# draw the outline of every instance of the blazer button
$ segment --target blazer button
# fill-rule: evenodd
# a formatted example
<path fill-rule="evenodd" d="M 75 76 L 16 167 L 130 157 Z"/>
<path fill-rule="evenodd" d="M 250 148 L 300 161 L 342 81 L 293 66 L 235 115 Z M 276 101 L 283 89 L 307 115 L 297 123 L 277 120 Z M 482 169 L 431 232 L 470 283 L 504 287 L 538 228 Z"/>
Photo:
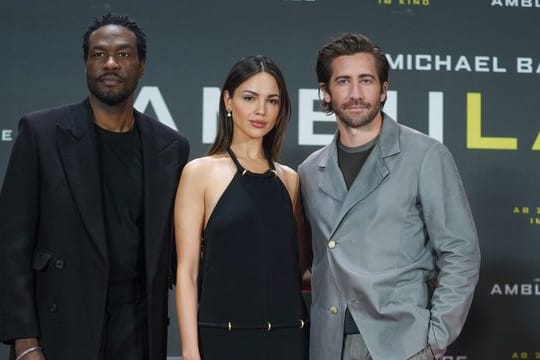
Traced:
<path fill-rule="evenodd" d="M 58 307 L 57 304 L 53 303 L 54 304 L 50 304 L 48 309 L 50 313 L 56 313 L 58 311 Z"/>
<path fill-rule="evenodd" d="M 329 310 L 332 315 L 336 315 L 338 312 L 338 311 L 337 307 L 333 306 L 332 305 L 329 309 Z"/>
<path fill-rule="evenodd" d="M 55 263 L 55 267 L 60 270 L 64 269 L 65 264 L 64 260 L 60 259 L 57 259 Z"/>
<path fill-rule="evenodd" d="M 336 244 L 337 243 L 333 240 L 329 240 L 331 241 L 328 241 L 328 247 L 331 249 L 335 248 Z"/>

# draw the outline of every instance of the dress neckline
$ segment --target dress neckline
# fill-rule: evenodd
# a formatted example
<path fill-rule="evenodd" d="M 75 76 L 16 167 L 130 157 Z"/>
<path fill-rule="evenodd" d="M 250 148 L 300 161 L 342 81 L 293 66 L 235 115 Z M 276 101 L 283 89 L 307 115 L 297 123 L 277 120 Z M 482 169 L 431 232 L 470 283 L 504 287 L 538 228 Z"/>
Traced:
<path fill-rule="evenodd" d="M 269 158 L 265 152 L 266 159 L 269 165 L 269 169 L 262 173 L 256 173 L 244 168 L 240 163 L 236 156 L 230 147 L 226 150 L 229 155 L 235 164 L 239 173 L 243 176 L 247 175 L 257 177 L 271 177 L 278 176 L 273 163 Z"/>

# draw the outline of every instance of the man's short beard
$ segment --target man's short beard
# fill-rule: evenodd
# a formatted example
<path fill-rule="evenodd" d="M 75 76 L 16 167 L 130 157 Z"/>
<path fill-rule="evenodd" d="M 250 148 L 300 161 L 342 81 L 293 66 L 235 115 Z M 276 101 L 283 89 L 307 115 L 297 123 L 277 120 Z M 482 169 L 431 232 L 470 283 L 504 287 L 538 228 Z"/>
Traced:
<path fill-rule="evenodd" d="M 127 87 L 122 88 L 117 92 L 111 90 L 105 89 L 100 89 L 98 86 L 98 80 L 92 80 L 87 77 L 87 86 L 90 93 L 103 103 L 110 106 L 114 106 L 120 104 L 124 102 L 133 94 L 133 90 L 131 90 Z"/>
<path fill-rule="evenodd" d="M 121 92 L 117 93 L 108 92 L 106 93 L 97 93 L 92 94 L 102 102 L 110 106 L 118 105 L 118 104 L 122 103 L 129 98 L 130 95 L 125 92 Z"/>
<path fill-rule="evenodd" d="M 334 110 L 335 114 L 339 121 L 341 121 L 345 126 L 356 129 L 366 125 L 372 122 L 380 111 L 382 107 L 382 103 L 379 103 L 370 110 L 367 114 L 362 116 L 359 118 L 352 118 L 346 115 L 344 111 L 338 110 Z"/>
<path fill-rule="evenodd" d="M 91 94 L 93 95 L 102 102 L 107 105 L 112 106 L 117 105 L 123 102 L 129 98 L 131 94 L 125 89 L 121 91 L 117 92 L 109 91 L 101 91 L 89 83 L 88 88 Z"/>

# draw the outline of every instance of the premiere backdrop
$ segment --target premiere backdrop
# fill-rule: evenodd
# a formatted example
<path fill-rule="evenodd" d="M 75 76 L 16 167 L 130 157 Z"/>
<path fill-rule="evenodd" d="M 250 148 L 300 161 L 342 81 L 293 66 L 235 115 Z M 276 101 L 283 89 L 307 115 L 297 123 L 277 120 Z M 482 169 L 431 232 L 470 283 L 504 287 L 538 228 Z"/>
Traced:
<path fill-rule="evenodd" d="M 280 65 L 287 80 L 294 111 L 282 154 L 282 162 L 295 168 L 310 153 L 329 141 L 335 128 L 334 119 L 319 112 L 317 86 L 314 68 L 317 50 L 333 36 L 345 32 L 362 32 L 380 43 L 387 52 L 391 65 L 389 98 L 385 110 L 400 122 L 429 134 L 445 143 L 453 153 L 461 172 L 477 224 L 482 252 L 481 277 L 466 327 L 443 359 L 540 359 L 540 166 L 540 118 L 538 107 L 540 76 L 540 47 L 537 40 L 540 29 L 540 0 L 257 0 L 183 1 L 161 0 L 145 1 L 111 0 L 107 2 L 62 0 L 46 1 L 4 0 L 0 5 L 0 94 L 2 109 L 0 120 L 0 181 L 4 174 L 20 116 L 30 111 L 78 101 L 87 94 L 81 47 L 81 36 L 92 18 L 110 11 L 130 15 L 143 26 L 148 38 L 147 70 L 137 93 L 137 108 L 180 130 L 190 139 L 193 158 L 204 154 L 215 133 L 219 88 L 232 64 L 242 56 L 260 53 L 269 55 Z M 172 305 L 169 344 L 170 359 L 179 359 L 180 344 Z M 0 359 L 7 358 L 7 347 L 0 345 Z"/>

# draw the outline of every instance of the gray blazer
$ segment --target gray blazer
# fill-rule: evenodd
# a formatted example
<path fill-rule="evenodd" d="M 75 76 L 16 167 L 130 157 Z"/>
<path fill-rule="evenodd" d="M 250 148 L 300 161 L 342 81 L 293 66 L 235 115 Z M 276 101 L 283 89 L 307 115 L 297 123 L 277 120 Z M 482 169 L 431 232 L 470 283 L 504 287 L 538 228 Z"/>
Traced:
<path fill-rule="evenodd" d="M 443 355 L 447 346 L 458 336 L 465 322 L 479 274 L 480 252 L 472 215 L 460 177 L 452 156 L 446 147 L 432 138 L 397 123 L 384 114 L 380 137 L 356 179 L 348 191 L 337 161 L 337 135 L 330 144 L 310 155 L 299 167 L 306 216 L 311 225 L 313 253 L 310 360 L 335 360 L 341 358 L 345 310 L 348 306 L 374 360 L 401 360 L 408 358 L 428 345 L 437 357 Z"/>

